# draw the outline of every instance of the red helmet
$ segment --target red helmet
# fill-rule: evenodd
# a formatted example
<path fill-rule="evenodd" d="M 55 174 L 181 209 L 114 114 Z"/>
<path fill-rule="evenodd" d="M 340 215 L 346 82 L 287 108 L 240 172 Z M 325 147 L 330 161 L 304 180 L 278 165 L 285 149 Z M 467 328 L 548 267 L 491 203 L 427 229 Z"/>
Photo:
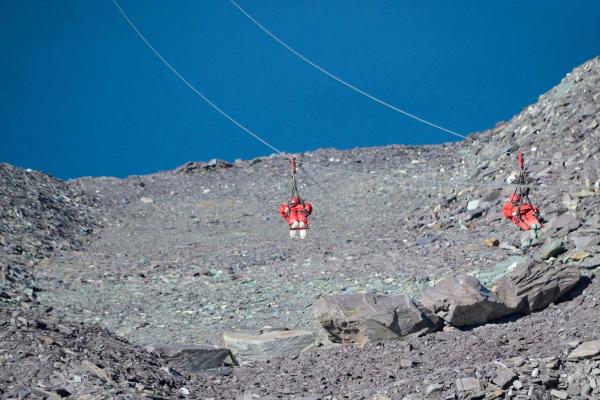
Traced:
<path fill-rule="evenodd" d="M 292 197 L 290 202 L 292 206 L 294 206 L 300 204 L 300 200 L 298 196 L 294 196 Z"/>
<path fill-rule="evenodd" d="M 519 202 L 521 197 L 520 196 L 519 194 L 515 193 L 514 193 L 511 198 L 511 202 Z"/>

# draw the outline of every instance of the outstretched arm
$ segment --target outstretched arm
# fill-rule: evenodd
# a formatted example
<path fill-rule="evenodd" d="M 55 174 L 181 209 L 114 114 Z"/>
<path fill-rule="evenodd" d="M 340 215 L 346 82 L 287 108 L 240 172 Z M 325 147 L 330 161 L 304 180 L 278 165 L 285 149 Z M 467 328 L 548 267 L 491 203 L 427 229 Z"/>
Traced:
<path fill-rule="evenodd" d="M 311 204 L 307 202 L 305 203 L 304 204 L 304 210 L 307 216 L 311 214 L 313 209 Z"/>
<path fill-rule="evenodd" d="M 283 203 L 282 203 L 279 208 L 279 215 L 280 213 L 281 217 L 286 218 L 289 214 L 290 211 L 288 205 Z"/>

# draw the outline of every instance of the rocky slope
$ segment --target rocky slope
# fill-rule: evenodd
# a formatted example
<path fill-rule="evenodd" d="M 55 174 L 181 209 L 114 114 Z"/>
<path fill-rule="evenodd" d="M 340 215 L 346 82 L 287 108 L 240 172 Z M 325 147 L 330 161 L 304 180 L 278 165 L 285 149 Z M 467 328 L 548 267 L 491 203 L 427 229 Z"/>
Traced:
<path fill-rule="evenodd" d="M 29 170 L 23 170 L 7 164 L 0 164 L 0 301 L 31 301 L 37 289 L 30 269 L 57 251 L 79 250 L 86 239 L 92 233 L 95 226 L 95 213 L 89 200 L 72 190 L 68 185 L 45 174 Z"/>
<path fill-rule="evenodd" d="M 61 345 L 44 344 L 44 329 L 11 316 L 17 309 L 4 310 L 5 342 L 17 343 L 0 349 L 1 378 L 10 385 L 5 398 L 32 387 L 50 392 L 56 384 L 73 394 L 128 394 L 199 398 L 473 398 L 599 398 L 598 363 L 595 359 L 567 360 L 568 353 L 579 343 L 598 339 L 599 287 L 595 278 L 600 257 L 599 171 L 600 161 L 600 59 L 596 58 L 575 69 L 557 86 L 511 120 L 461 143 L 420 147 L 392 146 L 344 151 L 328 149 L 302 154 L 301 191 L 316 206 L 308 239 L 292 241 L 275 210 L 287 194 L 287 160 L 276 156 L 234 163 L 190 163 L 174 171 L 125 179 L 89 178 L 64 183 L 6 166 L 0 174 L 9 195 L 0 198 L 8 204 L 30 204 L 18 199 L 51 196 L 53 202 L 37 201 L 21 215 L 33 217 L 27 229 L 18 214 L 2 212 L 0 238 L 12 235 L 3 248 L 26 247 L 25 256 L 5 256 L 12 266 L 46 258 L 35 270 L 42 304 L 64 312 L 56 323 L 83 331 L 112 357 L 86 353 L 86 343 L 64 360 L 50 357 L 52 349 L 75 346 L 68 335 L 53 331 Z M 441 332 L 357 348 L 329 344 L 313 314 L 313 306 L 321 296 L 338 293 L 367 292 L 418 297 L 442 278 L 470 273 L 488 285 L 511 265 L 544 251 L 547 268 L 569 265 L 590 277 L 564 302 L 524 317 L 512 316 L 493 324 L 458 329 L 448 326 Z M 222 345 L 221 333 L 233 330 L 258 330 L 266 326 L 296 328 L 318 333 L 323 346 L 301 354 L 191 376 L 142 351 L 138 346 L 154 343 Z M 532 183 L 532 199 L 537 202 L 547 223 L 542 240 L 531 243 L 501 216 L 501 206 L 512 190 L 503 186 L 515 168 L 515 150 L 523 150 Z M 41 343 L 29 357 L 47 358 L 38 374 L 18 382 L 12 348 L 32 346 Z M 88 358 L 117 376 L 112 383 L 74 368 Z M 79 249 L 83 232 L 95 222 L 102 225 L 94 239 Z M 137 345 L 116 338 L 93 325 L 105 327 Z M 56 362 L 60 377 L 43 371 Z M 130 380 L 127 367 L 143 376 Z M 140 372 L 126 363 L 140 363 Z"/>

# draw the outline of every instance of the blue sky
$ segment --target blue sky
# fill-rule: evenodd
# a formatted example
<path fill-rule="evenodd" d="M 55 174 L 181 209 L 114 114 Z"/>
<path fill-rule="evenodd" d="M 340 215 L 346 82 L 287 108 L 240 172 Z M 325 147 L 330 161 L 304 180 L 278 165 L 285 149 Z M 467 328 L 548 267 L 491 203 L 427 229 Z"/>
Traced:
<path fill-rule="evenodd" d="M 171 169 L 190 160 L 250 158 L 272 152 L 214 111 L 168 71 L 143 44 L 118 13 L 111 1 L 0 1 L 0 160 L 67 178 L 89 175 L 125 176 Z M 527 1 L 315 1 L 239 0 L 239 4 L 291 46 L 355 85 L 410 112 L 464 134 L 492 127 L 498 120 L 507 120 L 561 80 L 572 68 L 600 53 L 600 1 Z M 446 142 L 457 138 L 411 120 L 345 88 L 296 58 L 257 28 L 226 0 L 182 1 L 119 0 L 121 5 L 156 48 L 188 79 L 219 106 L 280 149 L 293 153 L 324 147 L 349 148 L 397 143 L 414 144 Z"/>

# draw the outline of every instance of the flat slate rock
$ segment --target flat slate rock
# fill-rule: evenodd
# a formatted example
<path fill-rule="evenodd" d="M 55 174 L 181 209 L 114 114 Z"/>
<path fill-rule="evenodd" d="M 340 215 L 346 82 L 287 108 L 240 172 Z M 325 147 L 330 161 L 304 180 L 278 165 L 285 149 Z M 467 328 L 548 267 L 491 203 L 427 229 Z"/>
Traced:
<path fill-rule="evenodd" d="M 223 339 L 226 348 L 230 349 L 236 359 L 241 363 L 246 363 L 255 361 L 266 360 L 276 357 L 280 357 L 295 356 L 301 352 L 315 345 L 316 339 L 316 335 L 313 331 L 281 329 L 282 330 L 273 330 L 266 332 L 223 332 Z"/>
<path fill-rule="evenodd" d="M 595 340 L 593 341 L 585 342 L 581 344 L 572 351 L 568 356 L 568 360 L 576 360 L 596 357 L 600 355 L 600 340 Z"/>
<path fill-rule="evenodd" d="M 480 381 L 476 378 L 472 377 L 463 377 L 465 378 L 461 378 L 457 379 L 455 383 L 456 385 L 457 390 L 462 392 L 465 391 L 477 391 L 481 389 L 481 385 Z"/>
<path fill-rule="evenodd" d="M 600 266 L 600 254 L 590 258 L 584 259 L 581 263 L 577 264 L 581 267 L 591 269 L 595 268 Z"/>
<path fill-rule="evenodd" d="M 209 369 L 232 365 L 238 365 L 230 350 L 225 348 L 216 348 L 203 346 L 189 345 L 167 345 L 155 344 L 146 346 L 146 350 L 151 353 L 155 353 L 165 359 L 169 364 L 191 372 L 197 372 Z"/>

